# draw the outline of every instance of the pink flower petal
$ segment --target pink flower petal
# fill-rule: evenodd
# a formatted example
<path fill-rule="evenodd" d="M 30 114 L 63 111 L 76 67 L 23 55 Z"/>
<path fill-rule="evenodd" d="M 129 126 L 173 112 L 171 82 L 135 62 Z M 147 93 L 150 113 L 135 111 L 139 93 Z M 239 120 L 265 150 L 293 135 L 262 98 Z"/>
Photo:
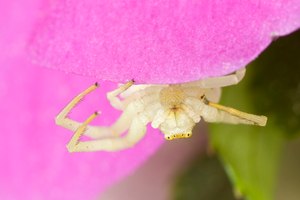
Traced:
<path fill-rule="evenodd" d="M 201 0 L 185 1 L 169 1 L 153 0 L 143 1 L 137 0 L 127 1 L 121 0 L 113 1 L 99 0 L 91 0 L 76 2 L 69 0 L 56 2 L 49 15 L 42 20 L 36 30 L 32 39 L 33 59 L 40 65 L 88 76 L 95 77 L 102 80 L 108 80 L 122 82 L 133 78 L 140 83 L 174 83 L 195 80 L 210 76 L 218 76 L 230 73 L 244 66 L 252 60 L 264 49 L 269 45 L 273 37 L 287 34 L 299 27 L 300 23 L 300 5 L 299 0 L 273 0 L 263 1 L 259 0 L 243 1 L 238 0 L 208 1 Z"/>
<path fill-rule="evenodd" d="M 104 188 L 136 169 L 149 155 L 153 154 L 163 141 L 163 137 L 157 131 L 149 130 L 145 139 L 134 148 L 120 152 L 112 153 L 99 152 L 93 153 L 68 153 L 65 146 L 73 133 L 54 124 L 54 116 L 67 104 L 69 100 L 95 81 L 95 79 L 69 75 L 48 69 L 35 67 L 27 62 L 24 47 L 33 23 L 39 13 L 40 0 L 22 1 L 15 1 L 0 2 L 1 20 L 0 44 L 6 49 L 0 52 L 0 92 L 1 102 L 0 106 L 1 120 L 0 161 L 1 168 L 0 173 L 0 199 L 56 200 L 75 199 L 95 199 Z M 71 116 L 75 119 L 83 120 L 96 110 L 101 110 L 103 114 L 95 120 L 94 124 L 111 124 L 117 117 L 119 113 L 112 110 L 105 98 L 105 93 L 114 88 L 116 84 L 101 81 L 101 88 L 92 94 L 75 109 Z"/>

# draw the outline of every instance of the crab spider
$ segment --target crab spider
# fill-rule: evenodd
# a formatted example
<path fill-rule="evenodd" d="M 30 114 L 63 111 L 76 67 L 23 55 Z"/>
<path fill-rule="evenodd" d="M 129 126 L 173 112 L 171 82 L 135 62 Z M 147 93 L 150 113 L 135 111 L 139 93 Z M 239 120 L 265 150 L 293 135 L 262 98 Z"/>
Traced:
<path fill-rule="evenodd" d="M 128 148 L 140 141 L 144 136 L 146 132 L 146 126 L 149 122 L 153 128 L 159 128 L 164 135 L 165 139 L 170 140 L 181 138 L 187 138 L 191 137 L 193 127 L 202 119 L 207 122 L 221 122 L 235 124 L 248 124 L 262 126 L 266 125 L 267 118 L 264 116 L 259 116 L 242 112 L 234 109 L 217 104 L 220 97 L 220 88 L 223 87 L 236 84 L 241 81 L 245 74 L 245 69 L 241 69 L 232 74 L 220 77 L 210 78 L 181 84 L 151 85 L 134 85 L 134 81 L 130 81 L 113 91 L 107 93 L 107 97 L 113 107 L 123 112 L 117 121 L 109 127 L 97 126 L 91 126 L 90 123 L 99 113 L 95 112 L 82 123 L 73 120 L 68 118 L 68 114 L 75 106 L 83 98 L 98 87 L 97 83 L 91 86 L 73 99 L 59 114 L 56 118 L 56 123 L 61 126 L 75 132 L 73 136 L 67 145 L 69 152 L 104 151 L 116 151 Z M 93 139 L 89 141 L 79 141 L 83 134 Z M 127 131 L 127 134 L 122 134 Z"/>

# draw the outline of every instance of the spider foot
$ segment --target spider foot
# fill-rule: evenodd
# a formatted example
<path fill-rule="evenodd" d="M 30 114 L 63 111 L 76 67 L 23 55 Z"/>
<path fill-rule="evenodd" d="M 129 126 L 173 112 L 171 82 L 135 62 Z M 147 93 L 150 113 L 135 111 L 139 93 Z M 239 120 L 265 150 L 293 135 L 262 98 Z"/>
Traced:
<path fill-rule="evenodd" d="M 67 148 L 69 152 L 73 152 L 77 149 L 76 148 L 80 141 L 81 136 L 83 135 L 86 130 L 87 127 L 91 122 L 93 120 L 98 116 L 99 112 L 97 111 L 96 111 L 83 122 L 78 128 L 75 132 L 70 141 L 67 145 Z"/>

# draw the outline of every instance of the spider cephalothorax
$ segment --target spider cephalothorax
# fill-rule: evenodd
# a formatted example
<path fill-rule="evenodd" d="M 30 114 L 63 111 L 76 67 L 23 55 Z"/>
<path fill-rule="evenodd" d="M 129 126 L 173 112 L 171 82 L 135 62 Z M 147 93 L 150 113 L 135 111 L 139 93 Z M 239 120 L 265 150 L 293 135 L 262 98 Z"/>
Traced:
<path fill-rule="evenodd" d="M 250 124 L 262 126 L 266 124 L 267 118 L 263 116 L 258 116 L 246 113 L 214 103 L 218 101 L 220 96 L 220 87 L 236 84 L 243 78 L 245 71 L 244 69 L 227 76 L 206 79 L 187 83 L 163 85 L 133 85 L 134 81 L 130 81 L 113 91 L 108 93 L 107 97 L 115 109 L 122 110 L 123 112 L 119 119 L 110 127 L 90 126 L 89 123 L 97 116 L 97 112 L 90 116 L 85 122 L 81 123 L 71 120 L 67 116 L 71 110 L 83 97 L 97 88 L 98 84 L 93 85 L 73 99 L 61 112 L 56 119 L 56 123 L 75 132 L 67 146 L 69 151 L 95 151 L 99 150 L 112 151 L 116 151 L 130 147 L 142 139 L 146 131 L 146 126 L 149 122 L 153 128 L 159 128 L 167 140 L 182 138 L 187 138 L 191 136 L 193 127 L 202 119 L 207 122 L 217 122 Z M 94 139 L 90 141 L 80 141 L 80 137 L 84 134 Z M 128 132 L 124 137 L 123 134 L 127 129 Z M 120 95 L 124 100 L 119 99 Z"/>
<path fill-rule="evenodd" d="M 192 108 L 187 102 L 189 95 L 185 90 L 185 88 L 180 85 L 171 85 L 167 87 L 163 87 L 158 94 L 159 98 L 158 100 L 158 104 L 155 116 L 152 121 L 152 127 L 158 128 L 165 134 L 165 138 L 168 140 L 179 138 L 186 138 L 191 136 L 193 127 L 200 121 L 200 116 L 193 113 Z"/>

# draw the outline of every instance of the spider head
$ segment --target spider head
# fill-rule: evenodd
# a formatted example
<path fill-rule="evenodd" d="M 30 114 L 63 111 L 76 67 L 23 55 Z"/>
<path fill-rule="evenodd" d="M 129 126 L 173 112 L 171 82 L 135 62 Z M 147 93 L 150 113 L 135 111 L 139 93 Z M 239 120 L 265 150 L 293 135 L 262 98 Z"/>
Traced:
<path fill-rule="evenodd" d="M 161 122 L 159 128 L 164 135 L 166 140 L 171 140 L 181 138 L 189 138 L 192 134 L 192 130 L 196 123 L 189 115 L 185 110 L 186 106 L 184 102 L 187 95 L 184 90 L 180 85 L 171 85 L 171 86 L 164 88 L 160 91 L 160 103 L 165 112 L 163 116 L 160 117 Z"/>
<path fill-rule="evenodd" d="M 182 138 L 188 138 L 192 136 L 192 132 L 194 125 L 195 127 L 195 122 L 193 121 L 187 116 L 183 114 L 174 113 L 174 114 L 168 117 L 159 127 L 162 133 L 163 133 L 166 140 L 170 140 Z"/>

